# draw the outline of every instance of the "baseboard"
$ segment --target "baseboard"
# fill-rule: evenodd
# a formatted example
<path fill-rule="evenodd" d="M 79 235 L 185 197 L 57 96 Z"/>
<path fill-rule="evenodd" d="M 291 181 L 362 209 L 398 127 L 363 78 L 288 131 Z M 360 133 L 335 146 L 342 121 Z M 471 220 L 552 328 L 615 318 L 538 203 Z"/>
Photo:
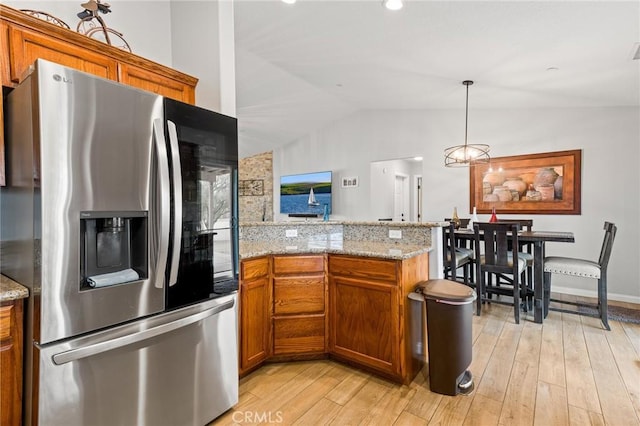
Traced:
<path fill-rule="evenodd" d="M 568 287 L 563 287 L 552 285 L 552 292 L 592 298 L 597 299 L 597 291 L 579 289 Z M 620 294 L 608 292 L 607 297 L 608 301 L 617 301 L 631 303 L 640 305 L 640 297 Z"/>

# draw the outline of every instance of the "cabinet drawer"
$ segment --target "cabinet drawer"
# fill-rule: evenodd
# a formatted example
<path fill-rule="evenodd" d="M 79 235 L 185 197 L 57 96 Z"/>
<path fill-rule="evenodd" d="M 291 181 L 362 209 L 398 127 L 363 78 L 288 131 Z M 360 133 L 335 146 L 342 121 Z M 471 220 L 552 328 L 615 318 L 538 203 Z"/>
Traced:
<path fill-rule="evenodd" d="M 282 277 L 284 278 L 274 278 L 274 315 L 291 314 L 302 314 L 323 313 L 325 306 L 325 286 L 323 277 L 295 278 Z"/>
<path fill-rule="evenodd" d="M 357 257 L 337 256 L 330 256 L 329 261 L 329 274 L 338 275 L 348 277 L 357 277 L 377 280 L 392 281 L 396 282 L 397 274 L 397 266 L 396 261 Z"/>
<path fill-rule="evenodd" d="M 325 351 L 325 315 L 318 315 L 318 316 L 279 318 L 274 319 L 274 355 L 317 352 L 322 353 Z"/>
<path fill-rule="evenodd" d="M 324 272 L 324 256 L 320 255 L 303 255 L 297 256 L 274 256 L 274 275 L 299 274 L 320 273 Z"/>
<path fill-rule="evenodd" d="M 269 261 L 267 257 L 258 258 L 247 260 L 243 260 L 241 263 L 241 280 L 247 280 L 268 275 L 269 271 Z"/>

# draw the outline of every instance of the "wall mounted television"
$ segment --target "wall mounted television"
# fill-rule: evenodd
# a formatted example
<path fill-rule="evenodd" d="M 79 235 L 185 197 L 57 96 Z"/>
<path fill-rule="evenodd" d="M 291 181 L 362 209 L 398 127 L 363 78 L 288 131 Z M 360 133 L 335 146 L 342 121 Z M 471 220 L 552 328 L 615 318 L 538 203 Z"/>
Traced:
<path fill-rule="evenodd" d="M 287 214 L 292 217 L 315 217 L 324 213 L 324 205 L 328 206 L 329 212 L 331 212 L 332 184 L 332 171 L 319 172 L 281 176 L 280 181 L 280 213 Z"/>

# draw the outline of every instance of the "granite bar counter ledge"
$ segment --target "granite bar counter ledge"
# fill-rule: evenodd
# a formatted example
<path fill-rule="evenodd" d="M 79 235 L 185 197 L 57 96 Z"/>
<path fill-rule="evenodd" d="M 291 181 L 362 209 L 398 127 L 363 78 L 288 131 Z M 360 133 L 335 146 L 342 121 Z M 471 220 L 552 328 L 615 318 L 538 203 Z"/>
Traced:
<path fill-rule="evenodd" d="M 260 222 L 244 223 L 240 225 L 240 258 L 245 259 L 272 254 L 291 254 L 314 253 L 342 254 L 398 260 L 407 259 L 432 250 L 432 229 L 444 226 L 448 222 L 429 222 L 421 223 L 399 222 L 299 221 L 288 221 L 284 222 Z M 396 238 L 392 238 L 389 231 L 393 231 Z"/>
<path fill-rule="evenodd" d="M 29 295 L 28 289 L 9 278 L 3 275 L 0 275 L 0 303 L 14 300 L 27 298 Z"/>

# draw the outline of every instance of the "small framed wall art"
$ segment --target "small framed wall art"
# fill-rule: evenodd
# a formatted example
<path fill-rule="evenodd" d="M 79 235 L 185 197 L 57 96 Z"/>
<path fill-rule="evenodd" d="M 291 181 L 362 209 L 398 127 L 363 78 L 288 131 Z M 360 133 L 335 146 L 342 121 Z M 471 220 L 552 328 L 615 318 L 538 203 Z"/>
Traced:
<path fill-rule="evenodd" d="M 342 177 L 341 183 L 342 182 L 341 186 L 344 188 L 349 188 L 358 187 L 359 181 L 357 176 L 352 176 L 348 177 Z"/>

